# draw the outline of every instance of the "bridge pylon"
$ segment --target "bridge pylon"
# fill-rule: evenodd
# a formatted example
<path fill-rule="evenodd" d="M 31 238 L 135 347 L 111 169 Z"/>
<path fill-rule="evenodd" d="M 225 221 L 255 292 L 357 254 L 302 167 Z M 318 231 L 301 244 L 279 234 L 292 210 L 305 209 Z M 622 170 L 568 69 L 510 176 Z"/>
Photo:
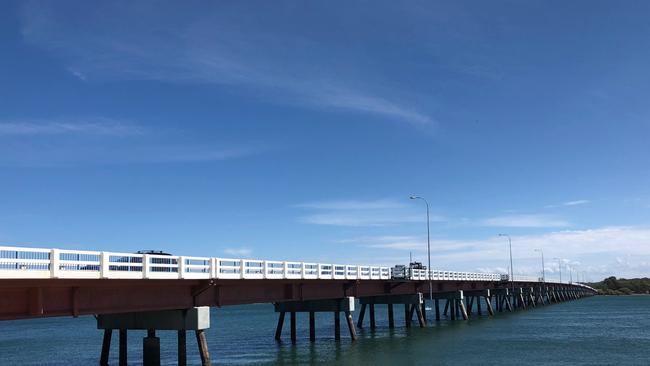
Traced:
<path fill-rule="evenodd" d="M 206 339 L 204 330 L 210 328 L 210 307 L 195 307 L 188 309 L 110 314 L 101 314 L 97 316 L 97 329 L 104 329 L 104 335 L 100 360 L 102 366 L 108 365 L 111 340 L 113 330 L 119 330 L 119 366 L 126 366 L 128 361 L 127 352 L 127 340 L 128 330 L 147 330 L 147 336 L 143 340 L 143 366 L 160 366 L 160 341 L 156 334 L 156 330 L 175 330 L 178 334 L 178 364 L 182 366 L 186 365 L 186 331 L 191 330 L 195 331 L 199 351 L 203 366 L 211 365 Z"/>

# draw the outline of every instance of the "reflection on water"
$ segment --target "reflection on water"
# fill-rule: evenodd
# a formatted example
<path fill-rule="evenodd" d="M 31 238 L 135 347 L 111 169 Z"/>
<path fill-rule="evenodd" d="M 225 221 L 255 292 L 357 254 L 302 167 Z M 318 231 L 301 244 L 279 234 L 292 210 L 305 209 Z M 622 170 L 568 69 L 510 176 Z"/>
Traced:
<path fill-rule="evenodd" d="M 211 355 L 216 364 L 263 364 L 268 365 L 339 364 L 362 365 L 367 364 L 420 365 L 443 364 L 483 365 L 487 364 L 514 365 L 530 362 L 535 364 L 586 365 L 602 364 L 635 365 L 650 363 L 645 353 L 650 347 L 650 296 L 598 297 L 508 314 L 502 313 L 493 318 L 475 316 L 469 321 L 441 321 L 423 329 L 417 327 L 405 328 L 402 311 L 395 311 L 396 329 L 388 329 L 386 307 L 376 306 L 377 329 L 371 332 L 368 328 L 358 329 L 359 341 L 351 343 L 343 323 L 341 329 L 343 339 L 339 342 L 334 341 L 333 315 L 328 313 L 316 314 L 317 342 L 309 343 L 308 314 L 298 314 L 298 341 L 294 346 L 289 340 L 287 318 L 282 343 L 275 342 L 274 335 L 277 317 L 271 305 L 265 304 L 222 308 L 212 310 L 212 326 L 207 333 Z M 97 365 L 101 344 L 102 332 L 96 329 L 94 317 L 61 318 L 0 322 L 0 365 Z M 160 331 L 163 365 L 176 365 L 176 343 L 175 332 Z M 129 338 L 129 359 L 134 366 L 140 363 L 143 332 L 133 331 Z M 188 334 L 188 363 L 200 365 L 195 338 Z M 112 365 L 117 362 L 117 338 L 115 334 L 111 354 Z"/>

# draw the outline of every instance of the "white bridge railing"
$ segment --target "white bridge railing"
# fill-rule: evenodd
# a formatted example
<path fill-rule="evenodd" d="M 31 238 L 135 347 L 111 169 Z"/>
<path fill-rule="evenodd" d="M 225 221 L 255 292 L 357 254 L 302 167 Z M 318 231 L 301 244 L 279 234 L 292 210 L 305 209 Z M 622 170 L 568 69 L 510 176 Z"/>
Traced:
<path fill-rule="evenodd" d="M 338 280 L 387 280 L 392 278 L 391 268 L 378 266 L 312 263 L 302 262 L 180 256 L 54 249 L 14 247 L 0 247 L 0 279 L 18 278 L 123 279 L 315 279 Z M 468 281 L 499 281 L 503 278 L 498 274 L 429 270 L 432 280 Z M 410 280 L 429 280 L 428 271 L 421 269 L 412 269 Z M 538 278 L 525 278 L 521 276 L 515 276 L 515 280 L 537 282 Z"/>

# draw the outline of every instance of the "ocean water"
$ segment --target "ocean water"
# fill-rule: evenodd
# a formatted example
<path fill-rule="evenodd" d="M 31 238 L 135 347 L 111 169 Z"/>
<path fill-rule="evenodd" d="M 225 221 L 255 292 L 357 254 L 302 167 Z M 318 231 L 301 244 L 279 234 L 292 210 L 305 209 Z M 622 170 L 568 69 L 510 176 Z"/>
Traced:
<path fill-rule="evenodd" d="M 277 315 L 270 304 L 212 308 L 211 328 L 206 332 L 213 364 L 256 365 L 295 365 L 316 364 L 369 365 L 525 365 L 650 365 L 650 296 L 630 296 L 626 297 L 595 297 L 511 313 L 499 313 L 494 317 L 474 316 L 468 321 L 449 321 L 431 322 L 429 327 L 420 329 L 415 321 L 412 328 L 404 328 L 403 307 L 395 306 L 396 329 L 388 329 L 385 306 L 377 306 L 377 330 L 370 331 L 366 320 L 366 327 L 358 330 L 358 342 L 351 342 L 342 316 L 342 338 L 339 343 L 333 340 L 333 315 L 327 312 L 316 315 L 317 342 L 308 342 L 308 314 L 298 314 L 298 342 L 294 345 L 289 340 L 289 320 L 287 315 L 282 343 L 274 340 Z M 95 319 L 89 316 L 77 318 L 54 318 L 0 322 L 0 365 L 98 365 L 103 332 L 96 329 Z M 163 365 L 176 365 L 176 332 L 159 331 Z M 143 331 L 129 332 L 129 364 L 140 365 Z M 188 364 L 199 365 L 200 361 L 193 333 L 188 333 Z M 114 333 L 110 364 L 117 364 L 117 334 Z"/>

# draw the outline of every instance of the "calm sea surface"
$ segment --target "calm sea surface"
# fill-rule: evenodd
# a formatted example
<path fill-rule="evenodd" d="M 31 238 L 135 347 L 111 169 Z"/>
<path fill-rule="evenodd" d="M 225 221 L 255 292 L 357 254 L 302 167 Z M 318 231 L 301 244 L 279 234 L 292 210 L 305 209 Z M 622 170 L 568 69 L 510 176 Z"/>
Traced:
<path fill-rule="evenodd" d="M 442 321 L 427 328 L 403 328 L 403 308 L 396 307 L 396 329 L 388 330 L 385 307 L 377 306 L 377 329 L 373 332 L 365 328 L 359 330 L 360 340 L 351 344 L 342 316 L 342 342 L 333 341 L 333 316 L 328 313 L 317 314 L 317 343 L 308 342 L 308 315 L 298 314 L 298 342 L 293 346 L 288 340 L 278 344 L 273 339 L 277 317 L 270 304 L 212 309 L 211 328 L 207 333 L 213 364 L 287 364 L 417 365 L 451 364 L 464 365 L 541 365 L 650 365 L 650 296 L 625 297 L 596 297 L 509 314 L 502 313 L 493 318 L 475 316 L 469 321 Z M 0 322 L 0 365 L 97 365 L 103 332 L 97 329 L 94 317 L 60 318 Z M 175 332 L 160 331 L 163 365 L 176 364 L 176 343 Z M 144 332 L 134 331 L 129 334 L 129 364 L 141 364 L 141 345 Z M 200 364 L 195 338 L 188 332 L 188 364 Z M 114 333 L 110 364 L 117 363 L 117 334 Z M 288 316 L 283 336 L 288 339 Z"/>

